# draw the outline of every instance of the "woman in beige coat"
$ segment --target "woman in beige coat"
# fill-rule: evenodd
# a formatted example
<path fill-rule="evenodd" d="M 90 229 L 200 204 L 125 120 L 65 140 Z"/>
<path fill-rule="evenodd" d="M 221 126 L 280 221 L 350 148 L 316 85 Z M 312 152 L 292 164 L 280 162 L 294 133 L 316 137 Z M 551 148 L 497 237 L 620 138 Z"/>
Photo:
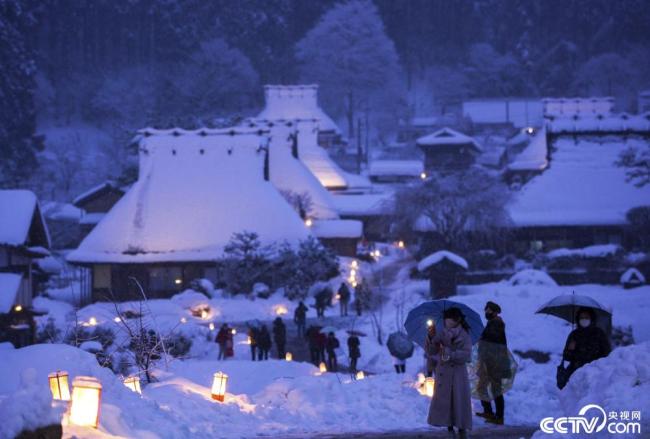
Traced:
<path fill-rule="evenodd" d="M 468 331 L 469 328 L 460 309 L 455 307 L 444 311 L 444 329 L 434 337 L 434 352 L 439 353 L 440 359 L 436 368 L 436 377 L 434 395 L 429 409 L 428 424 L 435 426 L 447 426 L 451 437 L 456 437 L 454 426 L 458 429 L 459 439 L 467 438 L 467 430 L 472 429 L 472 417 L 471 392 L 466 364 L 471 360 L 471 338 Z"/>

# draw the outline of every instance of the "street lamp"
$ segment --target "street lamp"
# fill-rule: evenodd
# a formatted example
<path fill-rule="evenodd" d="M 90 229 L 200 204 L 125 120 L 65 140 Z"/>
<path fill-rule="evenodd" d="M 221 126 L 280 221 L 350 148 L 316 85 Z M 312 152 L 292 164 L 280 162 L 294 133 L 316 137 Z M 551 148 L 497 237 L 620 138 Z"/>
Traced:
<path fill-rule="evenodd" d="M 98 424 L 102 389 L 101 383 L 94 377 L 82 376 L 77 376 L 73 383 L 72 402 L 70 410 L 70 422 L 75 425 L 97 428 Z"/>

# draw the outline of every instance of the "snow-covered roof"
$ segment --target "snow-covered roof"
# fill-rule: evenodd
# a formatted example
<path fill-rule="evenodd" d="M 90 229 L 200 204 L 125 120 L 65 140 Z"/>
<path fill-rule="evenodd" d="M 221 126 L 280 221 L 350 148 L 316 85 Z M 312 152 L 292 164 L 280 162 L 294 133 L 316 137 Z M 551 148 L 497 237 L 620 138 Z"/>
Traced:
<path fill-rule="evenodd" d="M 308 119 L 313 119 L 317 120 L 319 131 L 333 131 L 340 134 L 340 130 L 334 121 L 322 110 L 318 104 L 318 85 L 267 85 L 264 87 L 265 93 L 265 107 L 257 117 L 258 119 L 279 120 Z"/>
<path fill-rule="evenodd" d="M 548 165 L 548 153 L 546 129 L 542 127 L 531 139 L 527 146 L 515 158 L 507 167 L 511 170 L 517 171 L 526 170 L 531 170 L 540 171 L 545 169 Z"/>
<path fill-rule="evenodd" d="M 32 192 L 27 190 L 0 190 L 0 245 L 18 246 L 29 245 L 38 245 L 49 248 L 50 244 L 49 232 L 41 213 L 36 195 Z M 39 228 L 34 235 L 35 242 L 30 242 L 30 232 L 33 227 Z"/>
<path fill-rule="evenodd" d="M 63 203 L 55 201 L 44 201 L 40 203 L 42 215 L 49 220 L 59 220 L 78 221 L 82 213 L 80 209 L 69 203 Z"/>
<path fill-rule="evenodd" d="M 292 155 L 292 141 L 289 137 L 296 132 L 296 125 L 302 125 L 295 122 L 280 122 L 270 123 L 250 121 L 250 124 L 265 127 L 270 130 L 270 154 L 269 158 L 270 180 L 279 191 L 289 191 L 295 194 L 308 194 L 312 204 L 312 211 L 308 214 L 318 219 L 337 219 L 338 215 L 332 199 L 331 195 L 304 163 L 300 160 L 303 150 L 307 150 L 308 146 L 301 144 L 298 140 L 298 159 Z"/>
<path fill-rule="evenodd" d="M 604 132 L 602 133 L 618 132 L 622 133 L 629 132 L 650 132 L 650 111 L 639 115 L 631 115 L 624 113 L 619 114 L 597 115 L 582 115 L 570 117 L 559 117 L 548 123 L 549 132 L 555 134 L 589 132 Z"/>
<path fill-rule="evenodd" d="M 373 194 L 343 195 L 333 195 L 334 202 L 340 215 L 353 217 L 368 216 L 379 216 L 385 214 L 390 211 L 390 204 L 393 198 L 393 193 L 382 193 L 378 194 L 374 193 Z"/>
<path fill-rule="evenodd" d="M 396 176 L 401 176 L 418 177 L 422 173 L 424 168 L 422 160 L 375 160 L 370 162 L 368 174 L 373 177 Z"/>
<path fill-rule="evenodd" d="M 626 181 L 626 170 L 615 165 L 621 151 L 629 146 L 648 147 L 646 141 L 631 138 L 626 141 L 619 138 L 605 139 L 601 142 L 578 139 L 577 143 L 571 138 L 559 138 L 554 143 L 549 167 L 541 174 L 530 180 L 520 191 L 515 194 L 509 208 L 512 219 L 517 226 L 615 225 L 626 224 L 626 212 L 631 208 L 647 204 L 650 199 L 650 184 L 641 189 Z"/>
<path fill-rule="evenodd" d="M 477 150 L 481 151 L 482 149 L 475 139 L 450 128 L 444 127 L 431 134 L 418 138 L 416 142 L 418 146 L 427 146 L 454 145 L 473 145 Z"/>
<path fill-rule="evenodd" d="M 509 123 L 518 128 L 533 126 L 539 126 L 543 120 L 543 105 L 541 99 L 531 98 L 522 98 L 518 99 L 478 99 L 463 102 L 462 106 L 463 116 L 467 117 L 475 124 L 502 124 Z"/>
<path fill-rule="evenodd" d="M 138 180 L 73 252 L 68 255 L 68 261 L 80 263 L 102 262 L 131 263 L 174 261 L 205 261 L 217 259 L 235 232 L 249 231 L 257 233 L 263 245 L 284 240 L 292 244 L 308 237 L 310 233 L 301 219 L 270 182 L 264 180 L 265 151 L 259 147 L 265 143 L 258 130 L 237 129 L 220 130 L 148 130 L 140 132 L 140 167 Z"/>
<path fill-rule="evenodd" d="M 456 254 L 446 250 L 442 250 L 433 253 L 421 260 L 418 264 L 418 271 L 422 272 L 425 271 L 432 266 L 437 264 L 444 260 L 447 260 L 465 269 L 468 269 L 468 264 L 466 260 L 460 256 Z"/>
<path fill-rule="evenodd" d="M 544 108 L 544 116 L 563 116 L 586 115 L 606 115 L 612 112 L 614 105 L 614 97 L 590 97 L 588 98 L 544 98 L 542 101 Z"/>
<path fill-rule="evenodd" d="M 10 273 L 0 273 L 0 313 L 8 313 L 16 301 L 16 297 L 19 290 L 22 278 L 22 274 Z"/>
<path fill-rule="evenodd" d="M 106 181 L 89 189 L 75 198 L 72 203 L 76 206 L 83 203 L 97 194 L 104 191 L 112 189 L 117 190 L 122 190 L 117 184 L 111 181 Z"/>
<path fill-rule="evenodd" d="M 361 221 L 353 220 L 315 220 L 311 228 L 313 234 L 318 238 L 361 238 L 363 231 L 363 225 Z"/>
<path fill-rule="evenodd" d="M 640 285 L 646 282 L 645 276 L 636 268 L 632 267 L 627 270 L 622 274 L 619 282 L 623 284 L 627 283 L 638 284 Z"/>

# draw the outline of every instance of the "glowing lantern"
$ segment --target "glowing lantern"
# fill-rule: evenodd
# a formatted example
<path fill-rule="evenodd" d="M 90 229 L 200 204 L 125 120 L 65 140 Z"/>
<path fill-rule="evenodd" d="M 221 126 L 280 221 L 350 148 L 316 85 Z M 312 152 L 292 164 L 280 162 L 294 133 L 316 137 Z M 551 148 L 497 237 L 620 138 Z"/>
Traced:
<path fill-rule="evenodd" d="M 308 227 L 312 227 L 313 223 L 312 219 L 308 218 L 305 221 L 305 225 Z"/>
<path fill-rule="evenodd" d="M 365 375 L 363 371 L 358 371 L 356 374 L 356 380 L 363 380 L 365 377 Z"/>
<path fill-rule="evenodd" d="M 327 372 L 327 367 L 325 363 L 323 362 L 321 362 L 319 366 L 319 370 L 322 374 L 323 373 Z"/>
<path fill-rule="evenodd" d="M 425 382 L 425 375 L 422 373 L 418 373 L 417 377 L 417 381 L 419 385 L 423 385 Z"/>
<path fill-rule="evenodd" d="M 182 279 L 178 278 L 176 279 L 174 280 L 176 281 L 174 281 L 176 285 L 180 285 L 182 283 Z"/>
<path fill-rule="evenodd" d="M 250 345 L 252 344 L 252 340 L 250 336 L 248 336 L 247 339 L 246 344 Z"/>
<path fill-rule="evenodd" d="M 358 282 L 354 281 L 352 282 L 351 283 L 352 287 L 355 288 L 357 287 L 357 283 Z"/>
<path fill-rule="evenodd" d="M 14 311 L 17 312 L 21 312 L 23 309 L 22 305 L 17 305 L 14 307 Z"/>
<path fill-rule="evenodd" d="M 433 320 L 429 319 L 428 321 L 427 319 L 426 325 L 427 323 L 427 327 L 432 327 L 434 324 Z"/>
<path fill-rule="evenodd" d="M 526 129 L 526 133 L 530 135 L 532 135 L 534 133 L 534 129 L 531 127 L 527 127 Z"/>
<path fill-rule="evenodd" d="M 131 377 L 127 377 L 124 381 L 125 386 L 134 392 L 139 393 L 137 394 L 142 394 L 140 384 L 140 378 L 137 376 L 129 376 Z"/>
<path fill-rule="evenodd" d="M 336 300 L 340 300 L 341 299 L 341 295 L 337 293 L 335 296 Z"/>
<path fill-rule="evenodd" d="M 119 317 L 115 317 L 114 320 L 115 323 L 119 323 L 121 322 L 121 318 Z"/>
<path fill-rule="evenodd" d="M 423 181 L 424 180 L 427 178 L 427 174 L 424 172 L 423 171 L 420 175 L 420 177 Z"/>
<path fill-rule="evenodd" d="M 292 353 L 291 352 L 287 352 L 285 355 L 285 359 L 287 362 L 291 362 L 293 359 Z"/>
<path fill-rule="evenodd" d="M 90 317 L 89 322 L 88 320 L 88 325 L 91 326 L 95 326 L 97 325 L 97 321 L 95 317 Z"/>
<path fill-rule="evenodd" d="M 353 268 L 350 272 L 350 277 L 353 278 L 356 276 L 356 270 L 354 269 Z"/>
<path fill-rule="evenodd" d="M 201 309 L 201 319 L 205 319 L 204 320 L 208 318 L 209 314 L 207 310 L 203 309 L 202 311 Z"/>
<path fill-rule="evenodd" d="M 434 396 L 435 381 L 433 377 L 427 377 L 425 380 L 425 391 L 427 396 L 431 398 Z"/>
<path fill-rule="evenodd" d="M 97 428 L 99 417 L 99 413 L 101 397 L 102 387 L 99 381 L 95 377 L 79 376 L 74 379 L 73 385 L 72 400 L 69 419 L 72 424 L 80 426 L 87 426 Z"/>
<path fill-rule="evenodd" d="M 224 401 L 226 392 L 226 387 L 228 376 L 222 372 L 218 372 L 214 374 L 212 388 L 211 392 L 212 396 L 212 399 L 222 402 Z"/>
<path fill-rule="evenodd" d="M 69 401 L 70 397 L 68 375 L 67 371 L 58 371 L 49 374 L 48 376 L 49 384 L 53 399 L 56 400 Z"/>
<path fill-rule="evenodd" d="M 278 305 L 277 307 L 276 305 L 275 312 L 277 316 L 279 316 L 284 315 L 288 313 L 288 309 L 283 305 Z"/>
<path fill-rule="evenodd" d="M 358 268 L 358 264 L 357 260 L 353 260 L 351 263 L 351 268 L 356 269 Z"/>
<path fill-rule="evenodd" d="M 180 322 L 184 324 L 187 323 L 187 319 L 184 317 L 183 316 L 180 320 Z"/>
<path fill-rule="evenodd" d="M 209 325 L 209 329 L 210 331 L 214 331 L 215 330 L 215 326 L 214 323 L 210 323 Z"/>
<path fill-rule="evenodd" d="M 397 246 L 402 249 L 406 246 L 405 245 L 404 241 L 400 240 L 399 242 L 398 240 Z"/>
<path fill-rule="evenodd" d="M 234 327 L 231 331 L 232 336 L 233 335 L 236 335 L 237 332 L 235 328 Z"/>

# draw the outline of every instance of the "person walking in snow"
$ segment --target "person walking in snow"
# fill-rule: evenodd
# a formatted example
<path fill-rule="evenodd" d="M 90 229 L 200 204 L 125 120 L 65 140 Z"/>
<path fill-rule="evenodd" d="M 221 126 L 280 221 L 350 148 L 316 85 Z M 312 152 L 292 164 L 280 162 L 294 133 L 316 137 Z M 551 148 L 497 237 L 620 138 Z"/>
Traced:
<path fill-rule="evenodd" d="M 317 317 L 324 317 L 325 308 L 326 308 L 331 300 L 332 293 L 329 287 L 324 288 L 315 295 L 315 306 L 317 313 Z"/>
<path fill-rule="evenodd" d="M 269 352 L 271 348 L 272 344 L 271 336 L 268 330 L 266 325 L 263 325 L 258 335 L 258 360 L 260 361 L 264 360 L 268 360 L 269 356 Z"/>
<path fill-rule="evenodd" d="M 251 359 L 252 361 L 256 361 L 257 348 L 258 344 L 259 332 L 257 328 L 251 327 L 250 327 L 248 331 L 248 337 L 250 346 L 251 354 Z"/>
<path fill-rule="evenodd" d="M 348 303 L 349 305 L 351 295 L 350 290 L 345 282 L 342 282 L 338 290 L 339 299 L 340 305 L 340 316 L 348 316 Z"/>
<path fill-rule="evenodd" d="M 367 292 L 365 284 L 362 278 L 355 287 L 355 298 L 354 303 L 355 309 L 357 316 L 361 316 L 365 301 L 367 300 Z"/>
<path fill-rule="evenodd" d="M 494 302 L 488 301 L 485 306 L 484 310 L 487 323 L 480 338 L 478 348 L 478 366 L 477 374 L 478 378 L 477 391 L 481 399 L 483 412 L 475 415 L 485 418 L 486 422 L 502 425 L 504 421 L 504 401 L 502 380 L 511 377 L 510 364 L 507 347 L 505 324 L 500 316 L 501 310 L 500 306 Z M 490 398 L 496 403 L 494 412 Z"/>
<path fill-rule="evenodd" d="M 273 335 L 275 344 L 277 348 L 278 358 L 282 360 L 285 356 L 286 334 L 286 327 L 281 318 L 277 317 L 273 323 Z"/>
<path fill-rule="evenodd" d="M 215 341 L 219 347 L 218 360 L 226 359 L 226 345 L 228 337 L 230 330 L 227 324 L 225 322 L 220 328 L 215 339 Z"/>
<path fill-rule="evenodd" d="M 424 344 L 425 346 L 424 353 L 426 361 L 426 377 L 432 377 L 436 367 L 438 360 L 438 355 L 435 353 L 436 351 L 433 341 L 436 334 L 435 323 L 428 326 Z"/>
<path fill-rule="evenodd" d="M 318 338 L 319 330 L 314 326 L 310 326 L 306 332 L 306 336 L 308 343 L 310 354 L 310 359 L 313 365 L 319 365 L 319 359 Z"/>
<path fill-rule="evenodd" d="M 232 331 L 233 330 L 229 330 L 227 334 L 225 348 L 226 346 L 225 358 L 229 358 L 234 357 L 234 335 Z"/>
<path fill-rule="evenodd" d="M 340 346 L 339 340 L 335 336 L 334 332 L 330 332 L 327 337 L 326 343 L 326 347 L 328 359 L 328 370 L 332 372 L 336 372 L 338 368 L 337 360 L 336 351 Z"/>
<path fill-rule="evenodd" d="M 348 338 L 347 342 L 348 348 L 348 353 L 350 360 L 350 368 L 352 372 L 357 372 L 357 362 L 361 355 L 360 348 L 360 340 L 357 335 L 351 334 Z"/>
<path fill-rule="evenodd" d="M 576 315 L 578 323 L 578 328 L 572 331 L 569 335 L 566 342 L 563 354 L 563 361 L 569 361 L 566 380 L 568 380 L 575 370 L 587 364 L 600 358 L 606 357 L 611 351 L 611 346 L 607 336 L 603 330 L 596 325 L 596 315 L 593 309 L 584 307 L 579 309 Z M 558 387 L 563 388 L 566 382 L 562 383 L 558 383 Z"/>
<path fill-rule="evenodd" d="M 461 310 L 455 306 L 444 311 L 444 329 L 436 334 L 433 341 L 436 353 L 440 353 L 440 361 L 437 366 L 434 393 L 429 410 L 428 423 L 434 426 L 446 426 L 451 437 L 457 437 L 453 427 L 458 428 L 459 438 L 463 439 L 467 438 L 467 430 L 472 429 L 472 416 L 471 393 L 468 374 L 466 365 L 471 359 L 472 342 L 469 333 L 469 327 Z"/>
<path fill-rule="evenodd" d="M 302 301 L 300 301 L 298 306 L 294 312 L 294 321 L 297 327 L 297 334 L 300 338 L 305 335 L 306 314 L 308 309 Z"/>
<path fill-rule="evenodd" d="M 316 342 L 318 350 L 318 363 L 327 361 L 326 360 L 326 356 L 325 355 L 327 343 L 327 336 L 321 332 L 319 330 L 316 335 Z"/>

